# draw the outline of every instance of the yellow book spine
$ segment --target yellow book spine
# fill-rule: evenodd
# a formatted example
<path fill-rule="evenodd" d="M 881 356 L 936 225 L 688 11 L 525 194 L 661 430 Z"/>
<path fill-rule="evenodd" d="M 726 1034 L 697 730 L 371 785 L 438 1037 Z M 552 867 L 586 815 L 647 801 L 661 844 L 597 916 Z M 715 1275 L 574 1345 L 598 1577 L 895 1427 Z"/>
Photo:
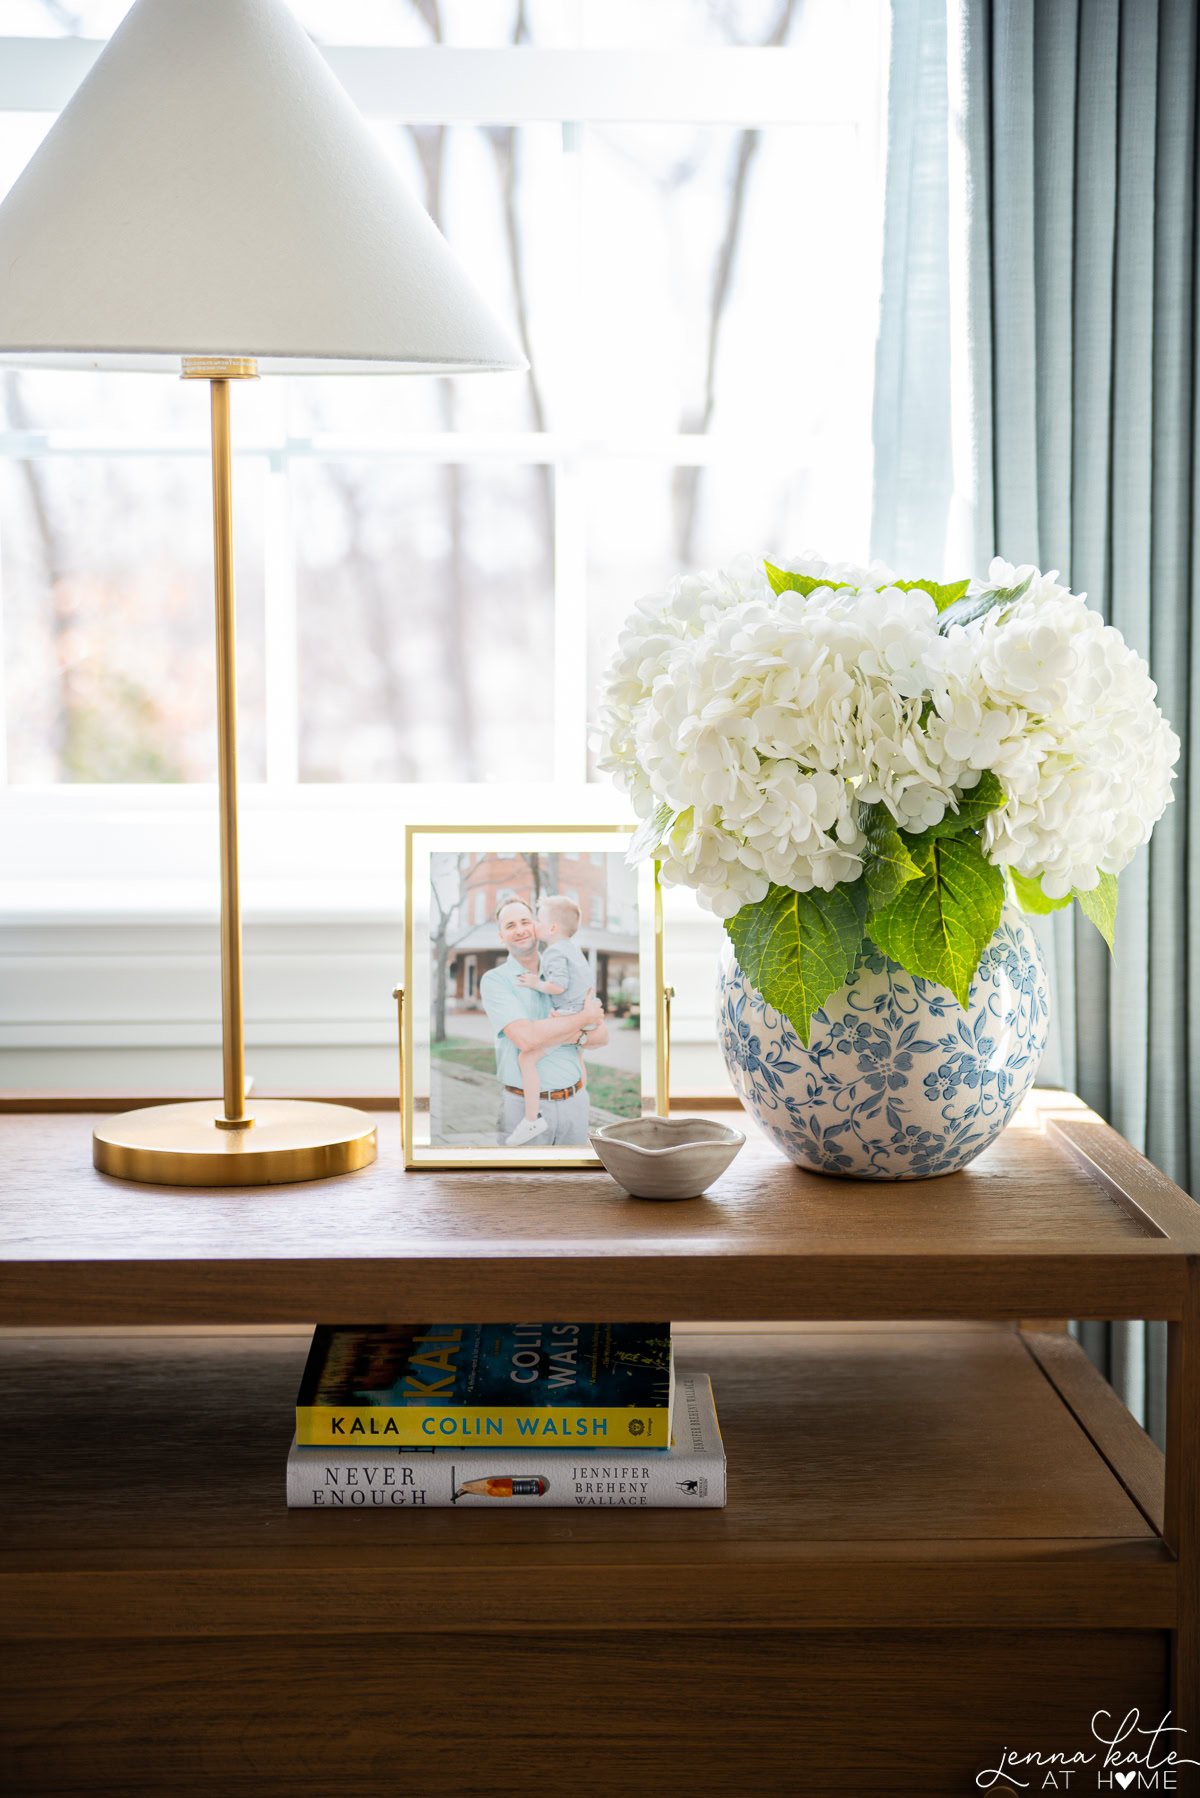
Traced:
<path fill-rule="evenodd" d="M 404 1406 L 296 1407 L 296 1441 L 301 1446 L 418 1447 L 494 1447 L 667 1448 L 670 1443 L 670 1418 L 667 1408 L 604 1407 L 577 1409 L 562 1407 L 436 1407 Z"/>

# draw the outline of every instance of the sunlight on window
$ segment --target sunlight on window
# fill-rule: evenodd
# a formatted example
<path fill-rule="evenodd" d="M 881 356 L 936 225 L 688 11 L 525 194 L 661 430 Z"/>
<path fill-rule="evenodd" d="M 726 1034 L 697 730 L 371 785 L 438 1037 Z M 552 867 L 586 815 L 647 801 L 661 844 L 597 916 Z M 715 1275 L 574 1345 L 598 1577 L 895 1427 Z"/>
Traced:
<path fill-rule="evenodd" d="M 234 395 L 242 776 L 275 784 L 575 780 L 584 766 L 590 695 L 628 609 L 683 568 L 726 561 L 743 549 L 866 556 L 871 504 L 871 413 L 880 250 L 879 162 L 886 37 L 881 0 L 432 0 L 294 0 L 302 24 L 321 43 L 493 50 L 497 121 L 441 124 L 372 117 L 371 129 L 530 356 L 529 374 L 445 380 L 339 376 L 240 383 Z M 12 783 L 203 781 L 214 773 L 207 394 L 167 376 L 36 373 L 0 375 L 0 623 L 7 778 Z M 563 117 L 540 50 L 721 51 L 779 46 L 828 74 L 834 101 L 804 123 L 575 123 Z M 33 37 L 105 37 L 128 9 L 124 0 L 7 0 L 4 29 Z M 51 122 L 46 114 L 0 110 L 0 193 L 16 178 Z M 662 59 L 673 118 L 688 117 L 687 73 Z M 517 66 L 523 118 L 505 123 L 506 79 Z"/>

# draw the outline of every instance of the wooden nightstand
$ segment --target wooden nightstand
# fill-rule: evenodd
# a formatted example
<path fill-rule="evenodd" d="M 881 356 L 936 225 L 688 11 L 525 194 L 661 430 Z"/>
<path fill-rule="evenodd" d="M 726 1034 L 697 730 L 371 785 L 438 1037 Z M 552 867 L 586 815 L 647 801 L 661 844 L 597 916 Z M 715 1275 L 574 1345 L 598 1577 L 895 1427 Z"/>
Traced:
<path fill-rule="evenodd" d="M 602 1174 L 402 1174 L 393 1118 L 380 1114 L 380 1161 L 341 1182 L 229 1193 L 126 1187 L 91 1171 L 88 1115 L 15 1112 L 1 1119 L 4 1179 L 0 1363 L 7 1393 L 6 1518 L 0 1564 L 4 1784 L 18 1793 L 395 1793 L 693 1798 L 694 1793 L 964 1793 L 1004 1751 L 1095 1751 L 1091 1715 L 1137 1708 L 1151 1727 L 1172 1702 L 1200 1759 L 1200 1209 L 1073 1098 L 1042 1093 L 992 1150 L 962 1174 L 923 1184 L 872 1186 L 805 1175 L 753 1141 L 708 1198 L 672 1206 L 626 1200 Z M 290 1412 L 310 1322 L 535 1316 L 729 1321 L 758 1326 L 680 1342 L 679 1357 L 711 1371 L 731 1467 L 725 1512 L 288 1513 L 282 1497 Z M 1027 1320 L 1067 1317 L 1170 1319 L 1170 1444 L 1164 1461 L 1065 1333 Z"/>

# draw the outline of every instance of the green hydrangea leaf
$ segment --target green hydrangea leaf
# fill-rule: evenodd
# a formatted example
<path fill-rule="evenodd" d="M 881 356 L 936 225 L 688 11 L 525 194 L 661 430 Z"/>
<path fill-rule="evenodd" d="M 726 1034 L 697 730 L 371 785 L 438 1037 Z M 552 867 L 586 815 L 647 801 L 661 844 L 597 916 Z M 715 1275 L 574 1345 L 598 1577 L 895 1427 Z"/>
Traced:
<path fill-rule="evenodd" d="M 765 1001 L 788 1019 L 805 1047 L 809 1041 L 811 1016 L 846 982 L 856 963 L 862 941 L 867 898 L 862 880 L 838 885 L 828 892 L 818 891 L 803 894 L 773 884 L 763 901 L 746 906 L 725 924 L 743 973 Z"/>
<path fill-rule="evenodd" d="M 1074 896 L 1084 914 L 1100 932 L 1107 944 L 1111 953 L 1113 949 L 1118 892 L 1117 877 L 1109 873 L 1103 873 L 1097 887 L 1087 892 L 1076 890 Z"/>
<path fill-rule="evenodd" d="M 913 845 L 913 857 L 921 866 L 920 878 L 906 883 L 889 905 L 868 915 L 867 933 L 880 950 L 909 972 L 947 988 L 965 1011 L 980 958 L 998 924 L 1006 892 L 1001 870 L 986 860 L 975 836 L 928 837 Z"/>
<path fill-rule="evenodd" d="M 651 815 L 642 820 L 631 841 L 625 857 L 627 866 L 634 866 L 651 856 L 660 846 L 676 821 L 677 813 L 669 802 L 661 802 Z"/>
<path fill-rule="evenodd" d="M 1050 898 L 1042 890 L 1041 877 L 1027 877 L 1010 868 L 1007 872 L 1017 903 L 1024 912 L 1035 915 L 1046 915 L 1065 908 L 1075 900 L 1085 915 L 1103 935 L 1111 953 L 1113 949 L 1118 892 L 1117 878 L 1110 874 L 1102 874 L 1097 887 L 1087 892 L 1075 890 L 1063 898 Z"/>
<path fill-rule="evenodd" d="M 1027 592 L 1033 578 L 1032 573 L 1011 588 L 984 588 L 973 594 L 965 593 L 943 611 L 938 624 L 939 634 L 946 634 L 953 626 L 972 624 L 993 610 L 1004 609 L 1014 604 Z"/>
<path fill-rule="evenodd" d="M 1047 896 L 1042 889 L 1040 876 L 1028 878 L 1010 867 L 1007 871 L 1018 906 L 1024 913 L 1035 915 L 1046 915 L 1071 905 L 1073 894 L 1057 899 Z"/>
<path fill-rule="evenodd" d="M 957 813 L 948 810 L 940 821 L 910 840 L 918 844 L 944 837 L 958 837 L 978 831 L 982 828 L 989 814 L 1005 803 L 1007 795 L 998 778 L 990 771 L 985 771 L 976 786 L 960 795 Z"/>
<path fill-rule="evenodd" d="M 890 584 L 904 592 L 919 590 L 926 592 L 933 598 L 938 612 L 942 613 L 965 596 L 970 585 L 969 577 L 958 582 L 944 584 L 927 579 L 905 580 L 896 580 Z"/>
<path fill-rule="evenodd" d="M 859 822 L 868 844 L 868 852 L 863 865 L 869 903 L 872 910 L 885 908 L 907 882 L 920 876 L 921 868 L 913 858 L 909 846 L 909 839 L 899 829 L 885 806 L 876 804 L 861 808 Z"/>
<path fill-rule="evenodd" d="M 764 566 L 770 584 L 776 596 L 786 591 L 794 591 L 805 597 L 822 587 L 836 589 L 847 587 L 849 583 L 842 581 L 833 581 L 782 570 L 766 560 Z"/>

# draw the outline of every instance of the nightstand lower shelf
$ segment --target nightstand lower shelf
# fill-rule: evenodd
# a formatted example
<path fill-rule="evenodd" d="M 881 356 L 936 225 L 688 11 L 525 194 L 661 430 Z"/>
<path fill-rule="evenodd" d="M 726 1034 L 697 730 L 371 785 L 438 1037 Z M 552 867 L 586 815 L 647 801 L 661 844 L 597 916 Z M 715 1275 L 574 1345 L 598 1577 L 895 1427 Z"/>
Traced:
<path fill-rule="evenodd" d="M 300 1333 L 9 1337 L 0 1342 L 0 1367 L 12 1421 L 4 1479 L 8 1523 L 0 1561 L 4 1784 L 21 1793 L 270 1793 L 290 1787 L 360 1795 L 404 1789 L 456 1798 L 508 1789 L 669 1795 L 709 1791 L 962 1792 L 1004 1747 L 1094 1749 L 1088 1723 L 1096 1708 L 1161 1715 L 1169 1703 L 1168 1644 L 1176 1613 L 1176 1563 L 1161 1542 L 1162 1460 L 1068 1339 L 992 1326 L 848 1326 L 680 1339 L 679 1358 L 711 1372 L 730 1463 L 730 1504 L 724 1512 L 287 1512 L 282 1499 L 289 1416 L 307 1338 Z"/>

